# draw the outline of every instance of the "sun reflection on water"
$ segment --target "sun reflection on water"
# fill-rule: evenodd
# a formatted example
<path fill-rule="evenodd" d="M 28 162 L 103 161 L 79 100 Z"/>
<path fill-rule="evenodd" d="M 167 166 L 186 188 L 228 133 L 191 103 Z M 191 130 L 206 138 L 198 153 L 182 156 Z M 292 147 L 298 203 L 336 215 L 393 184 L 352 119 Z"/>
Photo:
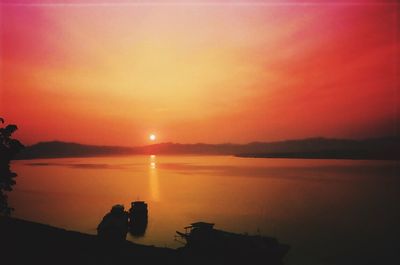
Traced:
<path fill-rule="evenodd" d="M 149 161 L 150 159 L 149 168 L 149 175 L 150 189 L 151 199 L 156 202 L 160 200 L 159 184 L 157 166 L 156 161 L 156 157 L 155 155 L 151 155 Z"/>

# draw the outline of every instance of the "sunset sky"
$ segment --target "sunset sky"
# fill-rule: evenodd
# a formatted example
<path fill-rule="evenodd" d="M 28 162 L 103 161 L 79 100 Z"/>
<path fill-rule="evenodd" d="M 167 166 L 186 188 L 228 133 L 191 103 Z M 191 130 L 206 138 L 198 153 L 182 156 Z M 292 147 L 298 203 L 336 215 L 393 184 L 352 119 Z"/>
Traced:
<path fill-rule="evenodd" d="M 338 4 L 311 1 L 296 3 L 292 1 L 268 2 L 210 2 L 181 1 L 109 4 L 113 1 L 81 0 L 64 4 L 60 1 L 19 1 L 25 4 L 2 4 L 0 16 L 1 73 L 0 80 L 0 116 L 19 127 L 18 137 L 25 145 L 50 140 L 72 141 L 89 144 L 118 145 L 140 145 L 149 143 L 148 137 L 151 132 L 157 135 L 157 142 L 206 143 L 265 141 L 322 136 L 327 137 L 360 138 L 398 134 L 399 78 L 399 66 L 400 6 L 388 1 L 343 1 Z"/>

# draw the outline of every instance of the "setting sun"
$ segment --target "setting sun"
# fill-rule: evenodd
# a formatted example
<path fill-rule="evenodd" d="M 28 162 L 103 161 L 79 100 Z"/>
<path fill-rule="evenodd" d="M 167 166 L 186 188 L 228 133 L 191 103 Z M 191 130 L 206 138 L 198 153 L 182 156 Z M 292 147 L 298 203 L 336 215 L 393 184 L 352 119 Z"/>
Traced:
<path fill-rule="evenodd" d="M 154 134 L 150 134 L 149 137 L 150 142 L 151 141 L 155 141 L 156 139 L 156 135 Z"/>

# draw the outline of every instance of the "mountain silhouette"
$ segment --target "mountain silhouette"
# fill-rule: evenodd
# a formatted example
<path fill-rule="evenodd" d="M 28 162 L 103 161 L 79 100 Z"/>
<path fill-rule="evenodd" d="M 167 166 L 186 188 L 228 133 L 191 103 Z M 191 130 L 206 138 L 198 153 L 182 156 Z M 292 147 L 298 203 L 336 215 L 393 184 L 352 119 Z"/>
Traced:
<path fill-rule="evenodd" d="M 383 138 L 374 138 L 361 140 L 314 138 L 269 142 L 253 142 L 245 144 L 233 144 L 229 143 L 221 144 L 211 144 L 199 143 L 193 144 L 163 143 L 136 147 L 106 146 L 88 145 L 58 141 L 42 142 L 26 147 L 17 157 L 17 159 L 51 158 L 72 157 L 107 156 L 145 154 L 156 154 L 177 155 L 181 154 L 214 155 L 234 155 L 244 157 L 318 158 L 373 159 L 400 159 L 400 137 L 385 137 Z"/>

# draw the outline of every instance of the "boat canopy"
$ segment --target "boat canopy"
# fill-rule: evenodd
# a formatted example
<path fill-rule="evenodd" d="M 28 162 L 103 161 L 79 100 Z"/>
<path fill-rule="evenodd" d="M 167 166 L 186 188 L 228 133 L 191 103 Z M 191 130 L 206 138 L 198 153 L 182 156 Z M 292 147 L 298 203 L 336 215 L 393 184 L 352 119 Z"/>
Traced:
<path fill-rule="evenodd" d="M 204 228 L 211 229 L 213 228 L 215 224 L 214 223 L 200 222 L 194 222 L 196 223 L 192 223 L 191 226 L 193 228 Z"/>

